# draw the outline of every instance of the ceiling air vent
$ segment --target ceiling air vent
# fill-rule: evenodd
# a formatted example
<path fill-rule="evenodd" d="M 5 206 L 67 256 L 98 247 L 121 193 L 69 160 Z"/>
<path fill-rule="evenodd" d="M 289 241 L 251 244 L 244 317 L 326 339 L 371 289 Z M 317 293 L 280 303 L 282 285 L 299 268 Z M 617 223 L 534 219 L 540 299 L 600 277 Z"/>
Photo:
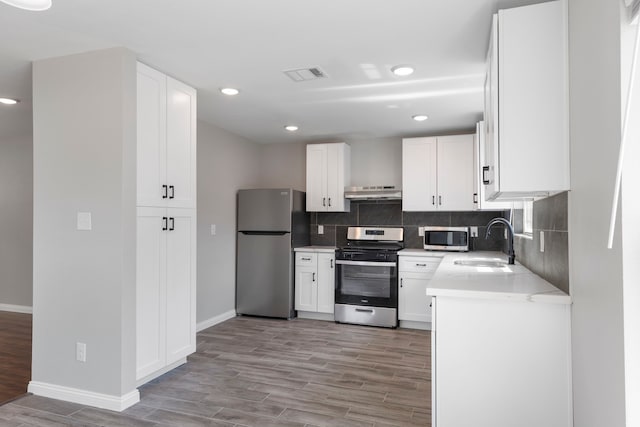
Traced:
<path fill-rule="evenodd" d="M 312 68 L 307 68 L 288 70 L 283 71 L 289 78 L 295 82 L 299 82 L 319 79 L 328 77 L 326 73 L 318 67 L 310 67 Z"/>

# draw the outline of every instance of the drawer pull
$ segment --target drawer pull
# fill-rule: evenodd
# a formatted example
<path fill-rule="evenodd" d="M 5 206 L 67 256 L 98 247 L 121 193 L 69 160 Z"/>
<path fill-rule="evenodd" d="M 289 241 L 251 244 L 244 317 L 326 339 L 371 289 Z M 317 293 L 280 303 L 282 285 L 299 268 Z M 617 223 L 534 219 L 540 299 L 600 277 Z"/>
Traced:
<path fill-rule="evenodd" d="M 301 260 L 305 261 L 309 261 L 312 259 L 308 257 L 302 257 Z"/>
<path fill-rule="evenodd" d="M 416 263 L 415 265 L 419 267 L 426 267 L 426 264 L 424 263 Z"/>

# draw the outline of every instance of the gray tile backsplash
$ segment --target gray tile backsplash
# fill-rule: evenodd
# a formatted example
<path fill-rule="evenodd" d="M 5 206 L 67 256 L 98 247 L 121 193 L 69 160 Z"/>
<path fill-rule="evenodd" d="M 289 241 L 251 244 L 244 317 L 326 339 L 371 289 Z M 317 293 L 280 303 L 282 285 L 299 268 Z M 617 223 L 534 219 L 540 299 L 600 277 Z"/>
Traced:
<path fill-rule="evenodd" d="M 418 227 L 427 225 L 436 226 L 479 226 L 479 237 L 471 239 L 471 246 L 473 250 L 504 250 L 505 242 L 501 232 L 493 233 L 488 240 L 484 238 L 486 230 L 485 226 L 493 217 L 504 216 L 502 211 L 435 212 L 403 212 L 401 201 L 362 201 L 351 203 L 351 211 L 343 213 L 319 213 L 310 215 L 311 227 L 311 245 L 328 245 L 343 246 L 347 244 L 346 235 L 348 226 L 388 226 L 403 227 L 405 231 L 404 245 L 408 248 L 422 248 L 422 237 L 418 236 Z M 324 225 L 324 234 L 317 235 L 317 225 Z"/>
<path fill-rule="evenodd" d="M 314 213 L 310 214 L 311 230 L 311 245 L 321 245 L 344 246 L 347 242 L 346 235 L 348 226 L 390 226 L 403 227 L 405 231 L 405 248 L 422 248 L 422 238 L 418 236 L 418 227 L 427 225 L 438 226 L 478 226 L 478 238 L 471 238 L 471 250 L 506 251 L 506 241 L 501 227 L 492 228 L 492 234 L 485 240 L 486 224 L 494 217 L 508 217 L 508 211 L 424 212 L 403 212 L 401 201 L 362 201 L 351 203 L 351 211 L 344 213 Z M 567 192 L 544 199 L 535 201 L 533 207 L 533 233 L 531 237 L 516 236 L 514 243 L 517 260 L 529 269 L 564 291 L 568 293 L 569 289 L 568 254 L 568 234 L 567 225 L 568 211 Z M 541 230 L 545 235 L 545 253 L 540 252 L 539 238 Z M 521 229 L 521 217 L 515 214 L 516 230 Z M 318 235 L 318 225 L 324 225 L 324 234 Z"/>
<path fill-rule="evenodd" d="M 565 292 L 569 293 L 568 241 L 568 192 L 563 192 L 551 197 L 533 202 L 533 232 L 531 237 L 516 236 L 515 245 L 516 259 L 529 269 Z M 540 232 L 544 232 L 545 245 L 544 252 L 540 252 Z"/>

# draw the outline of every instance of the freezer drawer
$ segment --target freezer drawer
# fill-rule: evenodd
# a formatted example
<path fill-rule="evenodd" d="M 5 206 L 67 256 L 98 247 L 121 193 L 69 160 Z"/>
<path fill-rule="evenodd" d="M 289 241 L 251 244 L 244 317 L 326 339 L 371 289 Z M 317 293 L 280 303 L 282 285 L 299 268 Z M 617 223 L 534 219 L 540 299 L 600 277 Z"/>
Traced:
<path fill-rule="evenodd" d="M 291 247 L 291 233 L 270 234 L 238 232 L 237 241 L 237 276 L 236 309 L 238 314 L 285 318 L 294 318 L 293 303 L 293 253 Z"/>

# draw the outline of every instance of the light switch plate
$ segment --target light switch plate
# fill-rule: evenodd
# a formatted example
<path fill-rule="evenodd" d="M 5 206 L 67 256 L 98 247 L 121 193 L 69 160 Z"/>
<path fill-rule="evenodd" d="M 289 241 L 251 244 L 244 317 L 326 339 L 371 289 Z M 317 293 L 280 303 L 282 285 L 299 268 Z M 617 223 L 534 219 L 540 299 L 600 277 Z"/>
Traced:
<path fill-rule="evenodd" d="M 423 226 L 419 226 L 418 229 L 418 236 L 423 237 L 424 235 L 424 228 Z"/>
<path fill-rule="evenodd" d="M 470 228 L 470 233 L 471 237 L 478 237 L 478 228 L 477 226 L 473 226 L 471 227 Z"/>
<path fill-rule="evenodd" d="M 324 226 L 322 225 L 318 225 L 318 231 L 317 229 L 318 235 L 320 235 L 324 234 Z"/>
<path fill-rule="evenodd" d="M 92 230 L 92 224 L 91 213 L 89 212 L 77 212 L 77 230 L 86 231 Z"/>

